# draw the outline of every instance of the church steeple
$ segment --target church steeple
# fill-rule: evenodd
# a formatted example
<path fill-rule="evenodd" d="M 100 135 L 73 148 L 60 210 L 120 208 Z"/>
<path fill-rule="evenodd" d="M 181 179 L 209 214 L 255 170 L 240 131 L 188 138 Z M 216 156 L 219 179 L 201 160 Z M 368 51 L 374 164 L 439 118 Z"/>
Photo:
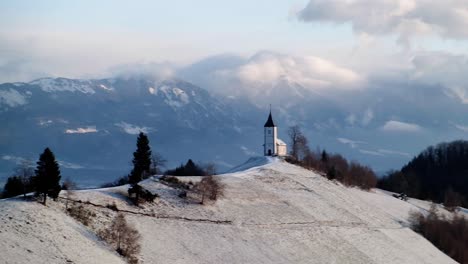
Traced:
<path fill-rule="evenodd" d="M 275 125 L 272 118 L 271 109 L 269 115 L 269 116 L 264 126 L 265 127 L 275 127 Z"/>
<path fill-rule="evenodd" d="M 285 143 L 278 138 L 277 137 L 277 128 L 274 122 L 273 121 L 271 110 L 271 104 L 270 107 L 270 112 L 267 120 L 264 126 L 264 155 L 267 156 L 286 156 L 287 154 L 287 147 Z"/>

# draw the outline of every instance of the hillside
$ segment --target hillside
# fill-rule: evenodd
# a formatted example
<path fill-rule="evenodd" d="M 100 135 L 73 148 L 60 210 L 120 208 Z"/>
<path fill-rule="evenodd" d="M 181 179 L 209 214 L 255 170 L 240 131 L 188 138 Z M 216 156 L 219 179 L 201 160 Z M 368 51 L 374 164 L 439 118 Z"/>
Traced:
<path fill-rule="evenodd" d="M 127 210 L 126 217 L 142 234 L 141 263 L 412 263 L 457 263 L 437 249 L 425 239 L 408 228 L 408 213 L 412 210 L 426 211 L 430 206 L 427 202 L 411 199 L 407 203 L 379 190 L 368 192 L 342 186 L 315 173 L 276 159 L 254 159 L 228 174 L 220 175 L 226 187 L 225 197 L 210 205 L 202 206 L 193 201 L 187 201 L 178 197 L 180 191 L 167 186 L 154 177 L 145 181 L 142 185 L 161 196 L 152 204 L 147 204 L 139 208 L 130 205 L 123 196 L 126 186 L 104 189 L 77 191 L 73 199 L 85 201 L 104 206 L 115 202 L 120 210 Z M 0 200 L 1 213 L 0 256 L 6 256 L 7 263 L 25 263 L 32 259 L 49 263 L 62 263 L 65 257 L 74 263 L 119 263 L 117 257 L 98 242 L 90 232 L 60 211 L 61 203 L 51 201 L 46 208 L 37 203 L 22 202 L 16 199 Z M 116 213 L 98 206 L 86 205 L 97 214 L 92 228 L 98 228 Z M 33 225 L 24 223 L 32 218 L 36 220 Z M 197 181 L 197 177 L 189 177 L 185 180 Z"/>

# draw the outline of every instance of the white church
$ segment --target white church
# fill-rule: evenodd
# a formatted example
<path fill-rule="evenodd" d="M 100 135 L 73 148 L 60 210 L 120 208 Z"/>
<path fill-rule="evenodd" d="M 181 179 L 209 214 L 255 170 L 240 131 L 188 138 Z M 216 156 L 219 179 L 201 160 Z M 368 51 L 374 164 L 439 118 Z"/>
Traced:
<path fill-rule="evenodd" d="M 267 156 L 286 156 L 287 154 L 287 145 L 281 139 L 277 138 L 277 128 L 273 121 L 271 113 L 271 109 L 270 112 L 268 119 L 265 124 L 264 127 L 264 155 Z"/>

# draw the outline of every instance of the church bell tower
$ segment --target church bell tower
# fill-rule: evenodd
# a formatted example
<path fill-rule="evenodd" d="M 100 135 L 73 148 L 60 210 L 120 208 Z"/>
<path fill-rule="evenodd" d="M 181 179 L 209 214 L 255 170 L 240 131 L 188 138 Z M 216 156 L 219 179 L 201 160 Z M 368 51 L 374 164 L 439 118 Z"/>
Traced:
<path fill-rule="evenodd" d="M 264 126 L 264 155 L 267 156 L 275 156 L 278 154 L 277 147 L 277 128 L 274 123 L 272 118 L 271 109 L 269 115 L 269 116 Z"/>

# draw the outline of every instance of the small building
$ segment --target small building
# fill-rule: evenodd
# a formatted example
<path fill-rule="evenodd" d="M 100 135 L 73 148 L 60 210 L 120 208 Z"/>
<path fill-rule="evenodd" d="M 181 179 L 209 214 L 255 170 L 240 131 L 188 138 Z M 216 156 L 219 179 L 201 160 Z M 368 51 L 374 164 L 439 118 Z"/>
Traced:
<path fill-rule="evenodd" d="M 267 156 L 286 156 L 287 154 L 287 144 L 277 137 L 277 128 L 273 121 L 271 110 L 268 118 L 264 126 L 264 155 Z"/>

